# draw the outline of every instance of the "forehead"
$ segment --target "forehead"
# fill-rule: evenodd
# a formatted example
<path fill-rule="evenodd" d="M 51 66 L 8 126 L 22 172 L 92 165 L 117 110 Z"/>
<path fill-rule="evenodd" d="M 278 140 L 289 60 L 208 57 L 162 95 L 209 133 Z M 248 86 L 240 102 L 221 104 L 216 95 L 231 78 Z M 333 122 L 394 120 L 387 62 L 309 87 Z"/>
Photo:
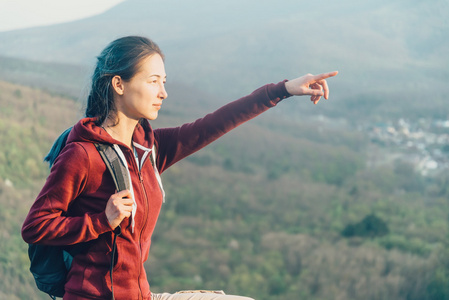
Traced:
<path fill-rule="evenodd" d="M 154 54 L 144 59 L 143 60 L 140 64 L 137 72 L 136 75 L 147 76 L 151 76 L 155 75 L 163 77 L 166 77 L 164 63 L 162 57 L 158 54 Z"/>

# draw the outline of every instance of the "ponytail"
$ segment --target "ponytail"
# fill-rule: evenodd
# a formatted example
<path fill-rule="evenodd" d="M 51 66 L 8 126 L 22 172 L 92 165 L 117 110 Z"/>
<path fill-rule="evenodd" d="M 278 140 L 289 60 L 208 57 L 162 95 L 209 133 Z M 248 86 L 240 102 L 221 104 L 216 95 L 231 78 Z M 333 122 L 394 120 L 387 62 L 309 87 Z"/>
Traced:
<path fill-rule="evenodd" d="M 45 156 L 44 161 L 49 163 L 49 168 L 51 168 L 54 163 L 54 162 L 66 144 L 67 139 L 69 134 L 73 127 L 69 127 L 71 128 L 66 129 L 55 141 L 52 147 L 47 155 Z"/>

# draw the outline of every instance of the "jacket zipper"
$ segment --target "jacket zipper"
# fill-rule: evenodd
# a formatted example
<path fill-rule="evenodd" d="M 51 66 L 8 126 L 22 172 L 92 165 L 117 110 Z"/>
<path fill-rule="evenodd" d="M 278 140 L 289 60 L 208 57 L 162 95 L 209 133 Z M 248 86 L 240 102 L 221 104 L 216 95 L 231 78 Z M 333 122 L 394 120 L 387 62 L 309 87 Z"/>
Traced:
<path fill-rule="evenodd" d="M 138 244 L 139 242 L 139 252 L 140 256 L 139 265 L 139 271 L 138 282 L 140 293 L 143 300 L 143 295 L 142 290 L 140 285 L 140 281 L 142 266 L 141 267 L 142 257 L 142 252 L 141 243 L 142 235 L 146 226 L 148 217 L 148 213 L 149 207 L 148 198 L 145 187 L 143 183 L 143 178 L 141 173 L 139 169 L 139 179 L 144 196 L 145 208 L 144 219 L 144 223 L 140 232 L 139 237 Z"/>
<path fill-rule="evenodd" d="M 144 222 L 141 230 L 139 234 L 138 244 L 139 246 L 139 266 L 138 285 L 141 299 L 144 299 L 142 289 L 140 284 L 140 280 L 142 268 L 141 261 L 142 263 L 142 250 L 141 245 L 142 235 L 146 226 L 148 217 L 149 209 L 149 201 L 147 193 L 144 185 L 143 178 L 141 171 L 149 158 L 147 158 L 141 163 L 141 167 L 140 168 L 138 163 L 134 158 L 134 153 L 132 153 L 133 160 L 132 158 L 133 163 L 136 168 L 138 175 L 139 180 L 143 195 L 144 195 L 145 208 L 144 211 Z M 134 152 L 133 149 L 132 152 Z M 152 155 L 151 152 L 150 155 Z"/>
<path fill-rule="evenodd" d="M 138 285 L 140 293 L 140 297 L 139 298 L 143 299 L 143 294 L 140 282 L 142 267 L 141 263 L 142 261 L 142 250 L 141 245 L 142 235 L 146 226 L 148 217 L 149 206 L 148 197 L 143 181 L 143 177 L 141 171 L 142 170 L 147 160 L 146 158 L 141 164 L 140 163 L 141 167 L 139 167 L 139 163 L 134 158 L 134 153 L 132 153 L 133 160 L 132 158 L 133 163 L 136 168 L 142 192 L 144 196 L 144 222 L 141 230 L 140 231 L 138 239 L 139 253 L 139 264 Z M 131 151 L 134 152 L 134 150 Z"/>
<path fill-rule="evenodd" d="M 142 274 L 142 268 L 141 264 L 142 260 L 142 244 L 141 242 L 142 238 L 142 234 L 147 224 L 148 214 L 148 197 L 143 183 L 143 179 L 142 174 L 140 170 L 139 164 L 136 160 L 134 156 L 134 150 L 131 150 L 132 163 L 136 169 L 137 171 L 137 175 L 139 178 L 140 186 L 142 190 L 142 192 L 144 196 L 145 208 L 143 216 L 144 218 L 144 222 L 141 229 L 139 234 L 139 238 L 137 241 L 139 245 L 139 274 L 137 278 L 137 283 L 139 287 L 139 293 L 140 291 L 139 299 L 143 299 L 143 295 L 142 288 L 140 285 L 140 278 Z M 146 160 L 141 163 L 142 169 L 145 164 Z M 134 198 L 136 195 L 135 190 L 134 194 Z"/>

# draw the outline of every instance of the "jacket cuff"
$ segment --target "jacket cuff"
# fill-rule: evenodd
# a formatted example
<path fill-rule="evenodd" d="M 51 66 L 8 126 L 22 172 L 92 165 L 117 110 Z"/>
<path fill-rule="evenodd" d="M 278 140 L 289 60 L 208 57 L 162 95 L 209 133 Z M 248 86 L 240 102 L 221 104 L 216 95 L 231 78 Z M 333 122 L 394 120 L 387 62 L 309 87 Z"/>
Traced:
<path fill-rule="evenodd" d="M 288 93 L 285 84 L 288 80 L 284 80 L 276 84 L 269 84 L 267 88 L 267 92 L 270 99 L 275 105 L 284 99 L 285 99 L 292 96 L 292 95 Z"/>
<path fill-rule="evenodd" d="M 94 227 L 98 234 L 101 234 L 106 232 L 113 231 L 113 230 L 108 220 L 105 212 L 103 211 L 96 216 L 92 216 L 92 222 Z"/>

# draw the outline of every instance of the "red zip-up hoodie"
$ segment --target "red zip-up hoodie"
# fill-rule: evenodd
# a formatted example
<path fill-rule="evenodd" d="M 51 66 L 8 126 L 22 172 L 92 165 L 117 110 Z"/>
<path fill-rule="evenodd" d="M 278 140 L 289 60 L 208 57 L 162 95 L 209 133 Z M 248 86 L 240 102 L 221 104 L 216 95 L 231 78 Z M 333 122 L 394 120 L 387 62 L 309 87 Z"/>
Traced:
<path fill-rule="evenodd" d="M 63 149 L 54 164 L 43 188 L 31 208 L 22 228 L 23 239 L 28 243 L 55 245 L 73 245 L 82 243 L 81 252 L 75 255 L 66 283 L 64 299 L 111 299 L 110 264 L 113 232 L 107 220 L 105 209 L 108 200 L 115 191 L 113 180 L 93 143 L 117 144 L 125 156 L 130 174 L 137 208 L 134 218 L 135 226 L 133 231 L 128 218 L 121 223 L 121 234 L 117 239 L 117 257 L 113 272 L 113 283 L 115 299 L 151 299 L 151 294 L 144 266 L 151 244 L 151 237 L 157 221 L 162 202 L 162 193 L 150 160 L 147 155 L 143 155 L 141 149 L 151 149 L 154 144 L 157 150 L 156 166 L 160 173 L 175 163 L 205 146 L 237 126 L 274 106 L 283 99 L 289 96 L 284 81 L 277 84 L 268 84 L 256 90 L 249 95 L 230 103 L 194 122 L 177 127 L 153 130 L 147 120 L 136 126 L 132 142 L 138 144 L 139 167 L 132 149 L 115 140 L 100 127 L 96 126 L 92 118 L 82 119 L 74 126 Z"/>

